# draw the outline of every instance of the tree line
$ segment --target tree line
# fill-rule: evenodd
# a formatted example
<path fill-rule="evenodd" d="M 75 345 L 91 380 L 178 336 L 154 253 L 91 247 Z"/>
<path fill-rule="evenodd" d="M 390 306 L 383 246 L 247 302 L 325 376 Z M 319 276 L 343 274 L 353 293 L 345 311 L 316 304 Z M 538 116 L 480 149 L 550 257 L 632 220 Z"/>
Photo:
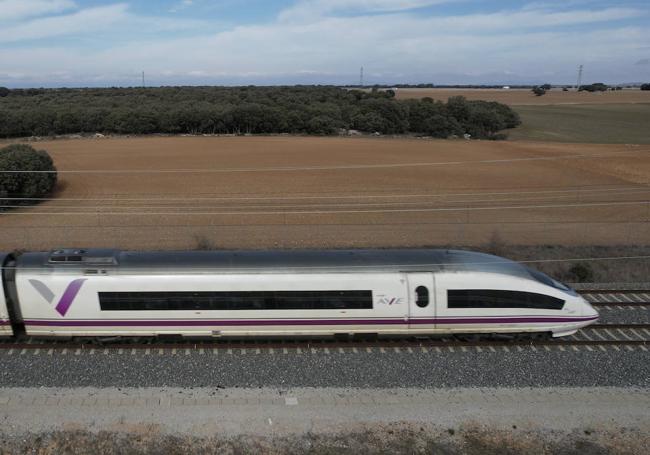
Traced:
<path fill-rule="evenodd" d="M 329 86 L 303 86 L 269 87 L 247 86 L 239 87 L 88 88 L 82 89 L 13 89 L 0 98 L 0 137 L 48 136 L 81 133 L 128 134 L 275 134 L 279 133 L 328 135 L 337 134 L 341 129 L 384 134 L 416 134 L 443 138 L 468 134 L 475 138 L 499 139 L 505 137 L 500 131 L 520 125 L 519 116 L 509 107 L 498 102 L 470 101 L 460 96 L 451 98 L 445 103 L 426 98 L 419 100 L 397 100 L 392 90 L 351 90 Z"/>

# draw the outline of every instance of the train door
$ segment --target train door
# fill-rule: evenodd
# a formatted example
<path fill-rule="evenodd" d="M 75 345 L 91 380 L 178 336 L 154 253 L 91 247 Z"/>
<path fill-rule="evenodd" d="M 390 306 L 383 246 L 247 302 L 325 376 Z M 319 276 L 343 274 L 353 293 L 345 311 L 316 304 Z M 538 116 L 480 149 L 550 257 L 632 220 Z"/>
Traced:
<path fill-rule="evenodd" d="M 13 335 L 11 320 L 7 298 L 5 294 L 6 283 L 5 282 L 8 273 L 9 269 L 5 270 L 5 264 L 9 262 L 10 257 L 8 255 L 0 253 L 0 330 L 0 336 L 9 336 Z"/>
<path fill-rule="evenodd" d="M 416 273 L 408 273 L 409 313 L 409 328 L 418 330 L 435 329 L 435 318 L 436 314 L 434 273 L 422 272 Z"/>

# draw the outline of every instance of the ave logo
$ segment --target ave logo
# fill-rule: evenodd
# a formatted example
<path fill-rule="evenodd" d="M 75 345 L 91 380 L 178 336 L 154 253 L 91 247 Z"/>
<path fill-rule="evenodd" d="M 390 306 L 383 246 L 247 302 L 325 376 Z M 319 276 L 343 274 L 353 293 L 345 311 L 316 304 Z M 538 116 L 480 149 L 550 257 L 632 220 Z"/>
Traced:
<path fill-rule="evenodd" d="M 77 279 L 69 283 L 57 303 L 55 309 L 61 316 L 65 316 L 76 297 L 86 279 Z M 50 304 L 55 300 L 55 294 L 47 285 L 41 281 L 30 278 L 29 282 L 40 295 Z"/>
<path fill-rule="evenodd" d="M 396 305 L 405 303 L 403 298 L 393 297 L 389 297 L 385 295 L 378 295 L 378 298 L 377 303 L 381 305 Z"/>

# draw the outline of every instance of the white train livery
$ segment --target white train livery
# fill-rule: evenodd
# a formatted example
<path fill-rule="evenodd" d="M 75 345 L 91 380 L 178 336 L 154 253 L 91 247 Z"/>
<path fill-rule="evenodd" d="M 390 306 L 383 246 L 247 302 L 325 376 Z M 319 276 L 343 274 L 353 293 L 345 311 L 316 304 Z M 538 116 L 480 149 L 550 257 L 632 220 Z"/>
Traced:
<path fill-rule="evenodd" d="M 374 334 L 382 335 L 491 334 L 536 334 L 568 335 L 596 320 L 599 315 L 585 300 L 568 287 L 539 272 L 507 259 L 468 251 L 420 249 L 382 250 L 149 252 L 90 249 L 24 253 L 17 256 L 1 255 L 3 270 L 0 296 L 0 335 L 11 335 L 16 331 L 32 336 L 231 336 Z"/>

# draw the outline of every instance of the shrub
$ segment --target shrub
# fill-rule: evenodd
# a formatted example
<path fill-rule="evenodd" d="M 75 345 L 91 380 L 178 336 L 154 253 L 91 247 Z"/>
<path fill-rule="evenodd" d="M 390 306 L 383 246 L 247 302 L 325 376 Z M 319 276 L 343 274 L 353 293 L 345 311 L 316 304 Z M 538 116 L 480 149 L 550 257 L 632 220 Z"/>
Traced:
<path fill-rule="evenodd" d="M 593 282 L 594 278 L 594 273 L 592 268 L 590 264 L 583 262 L 578 262 L 570 267 L 568 271 L 568 275 L 569 281 L 582 283 L 583 282 Z"/>
<path fill-rule="evenodd" d="M 650 91 L 650 83 L 646 83 L 641 85 L 640 89 L 644 91 Z"/>
<path fill-rule="evenodd" d="M 505 256 L 507 251 L 507 245 L 497 230 L 493 231 L 489 240 L 487 244 L 485 245 L 484 250 L 487 253 L 498 256 Z"/>
<path fill-rule="evenodd" d="M 596 83 L 592 84 L 584 85 L 580 86 L 579 91 L 596 92 L 600 91 L 605 92 L 608 88 L 607 84 L 602 83 Z"/>
<path fill-rule="evenodd" d="M 10 90 L 8 88 L 4 87 L 0 87 L 0 97 L 5 97 L 9 95 L 10 94 Z"/>
<path fill-rule="evenodd" d="M 541 96 L 545 95 L 547 90 L 544 88 L 539 86 L 535 86 L 534 88 L 533 86 L 532 92 L 537 96 Z"/>
<path fill-rule="evenodd" d="M 469 101 L 461 96 L 450 97 L 446 106 L 448 113 L 460 124 L 461 130 L 465 133 L 470 134 L 472 138 L 481 139 L 487 139 L 492 138 L 495 134 L 504 129 L 517 127 L 521 122 L 518 114 L 507 105 L 496 102 L 490 102 L 477 100 Z"/>
<path fill-rule="evenodd" d="M 4 206 L 32 204 L 38 202 L 33 200 L 15 200 L 6 198 L 41 198 L 47 196 L 55 187 L 57 180 L 56 169 L 51 158 L 46 151 L 38 151 L 29 145 L 23 144 L 14 144 L 0 149 L 0 205 Z M 23 173 L 8 173 L 3 171 L 19 171 L 47 171 L 49 172 Z"/>

